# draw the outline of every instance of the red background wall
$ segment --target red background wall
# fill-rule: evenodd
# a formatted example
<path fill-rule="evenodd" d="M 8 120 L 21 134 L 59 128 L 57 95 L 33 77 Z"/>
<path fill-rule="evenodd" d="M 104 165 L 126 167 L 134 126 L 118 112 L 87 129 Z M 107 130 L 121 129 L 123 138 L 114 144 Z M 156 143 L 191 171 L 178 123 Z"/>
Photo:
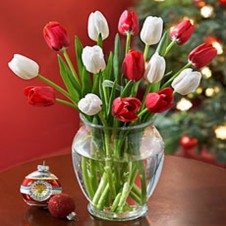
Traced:
<path fill-rule="evenodd" d="M 0 90 L 1 93 L 0 98 L 1 107 L 0 114 L 0 170 L 22 162 L 52 154 L 58 154 L 66 151 L 69 152 L 73 137 L 79 126 L 79 121 L 77 112 L 68 107 L 57 104 L 51 107 L 43 108 L 35 107 L 27 104 L 26 98 L 23 94 L 23 90 L 26 86 L 33 85 L 43 85 L 43 83 L 37 79 L 26 81 L 19 78 L 13 74 L 8 67 L 8 63 L 15 52 L 26 56 L 38 62 L 40 66 L 40 73 L 59 84 L 61 84 L 56 57 L 56 52 L 51 51 L 46 44 L 42 35 L 42 30 L 45 24 L 52 20 L 58 21 L 66 27 L 71 39 L 71 45 L 69 49 L 69 54 L 73 57 L 73 43 L 74 35 L 78 35 L 84 45 L 94 45 L 94 42 L 89 39 L 87 35 L 87 20 L 89 13 L 98 9 L 105 15 L 109 23 L 111 36 L 104 43 L 105 52 L 108 52 L 113 45 L 114 36 L 117 30 L 118 19 L 123 10 L 131 6 L 132 0 L 115 1 L 97 0 L 88 0 L 84 1 L 72 0 L 22 0 L 18 1 L 12 0 L 3 1 L 0 8 Z"/>

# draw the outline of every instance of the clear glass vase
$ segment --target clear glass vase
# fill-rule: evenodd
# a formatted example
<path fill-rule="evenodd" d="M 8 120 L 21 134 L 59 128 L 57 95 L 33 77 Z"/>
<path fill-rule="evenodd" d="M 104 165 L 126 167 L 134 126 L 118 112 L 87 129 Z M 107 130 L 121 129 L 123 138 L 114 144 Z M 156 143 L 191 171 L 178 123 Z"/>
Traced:
<path fill-rule="evenodd" d="M 150 122 L 130 127 L 111 128 L 93 124 L 83 124 L 75 136 L 72 146 L 72 153 L 74 169 L 79 183 L 82 190 L 89 202 L 88 209 L 89 213 L 94 216 L 105 220 L 124 221 L 136 219 L 144 215 L 148 209 L 146 203 L 152 194 L 160 177 L 164 158 L 164 147 L 162 138 L 153 124 Z"/>

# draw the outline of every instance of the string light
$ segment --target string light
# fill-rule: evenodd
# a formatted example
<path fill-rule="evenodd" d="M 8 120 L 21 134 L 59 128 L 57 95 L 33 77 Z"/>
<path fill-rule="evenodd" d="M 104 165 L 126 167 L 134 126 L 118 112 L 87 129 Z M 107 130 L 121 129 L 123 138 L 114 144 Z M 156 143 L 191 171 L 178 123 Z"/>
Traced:
<path fill-rule="evenodd" d="M 206 66 L 202 68 L 201 71 L 201 72 L 205 79 L 207 79 L 211 77 L 212 76 L 212 72 L 209 67 Z"/>
<path fill-rule="evenodd" d="M 214 9 L 211 5 L 207 5 L 203 6 L 200 10 L 200 13 L 202 17 L 207 18 L 211 17 L 213 15 Z"/>
<path fill-rule="evenodd" d="M 199 94 L 201 94 L 203 91 L 204 90 L 200 87 L 196 89 L 196 93 Z"/>
<path fill-rule="evenodd" d="M 188 100 L 184 98 L 183 98 L 177 103 L 176 108 L 177 109 L 181 111 L 185 111 L 189 110 L 192 106 L 192 103 Z"/>
<path fill-rule="evenodd" d="M 213 96 L 215 93 L 214 89 L 212 88 L 207 88 L 205 91 L 205 95 L 209 97 Z"/>
<path fill-rule="evenodd" d="M 216 86 L 214 88 L 215 93 L 218 93 L 220 91 L 220 87 Z"/>
<path fill-rule="evenodd" d="M 218 126 L 215 130 L 216 139 L 217 138 L 222 140 L 226 140 L 226 125 L 222 126 Z"/>

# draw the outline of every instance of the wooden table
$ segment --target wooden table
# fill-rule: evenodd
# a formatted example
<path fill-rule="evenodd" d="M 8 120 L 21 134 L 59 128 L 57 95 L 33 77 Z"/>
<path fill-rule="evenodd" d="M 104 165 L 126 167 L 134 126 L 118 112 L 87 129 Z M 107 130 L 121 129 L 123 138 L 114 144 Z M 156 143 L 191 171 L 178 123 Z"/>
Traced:
<path fill-rule="evenodd" d="M 35 170 L 38 164 L 42 164 L 42 160 L 29 163 L 17 166 L 0 174 L 0 225 L 3 226 L 128 226 L 222 226 L 226 226 L 226 170 L 197 161 L 185 159 L 178 157 L 166 156 L 162 174 L 155 192 L 148 202 L 149 208 L 149 213 L 144 217 L 133 221 L 120 223 L 104 221 L 98 219 L 94 219 L 87 213 L 87 203 L 77 183 L 72 166 L 70 154 L 62 156 L 54 157 L 46 159 L 46 164 L 50 166 L 50 171 L 58 176 L 62 184 L 63 192 L 68 193 L 75 200 L 76 206 L 76 210 L 79 220 L 76 222 L 58 219 L 51 216 L 48 211 L 43 210 L 27 206 L 22 199 L 19 189 L 21 183 L 26 175 Z"/>

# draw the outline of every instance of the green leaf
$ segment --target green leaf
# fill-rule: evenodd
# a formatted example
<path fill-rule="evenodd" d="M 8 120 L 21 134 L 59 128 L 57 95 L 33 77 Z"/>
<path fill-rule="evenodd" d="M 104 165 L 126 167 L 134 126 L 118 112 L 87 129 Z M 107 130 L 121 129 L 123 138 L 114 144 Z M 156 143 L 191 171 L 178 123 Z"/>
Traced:
<path fill-rule="evenodd" d="M 103 74 L 103 80 L 110 79 L 111 79 L 112 68 L 113 64 L 113 55 L 111 51 L 108 58 L 106 69 L 105 67 L 105 69 L 102 74 Z"/>
<path fill-rule="evenodd" d="M 156 52 L 160 53 L 159 54 L 159 55 L 164 56 L 164 55 L 166 51 L 166 49 L 169 43 L 170 39 L 169 38 L 169 34 L 167 30 L 162 37 L 157 47 Z"/>
<path fill-rule="evenodd" d="M 114 49 L 113 63 L 114 73 L 115 80 L 119 81 L 120 78 L 119 77 L 120 74 L 119 69 L 121 67 L 119 67 L 121 59 L 120 60 L 121 56 L 121 47 L 119 34 L 116 34 L 115 38 Z"/>
<path fill-rule="evenodd" d="M 89 72 L 86 71 L 85 67 L 83 67 L 82 70 L 81 78 L 82 80 L 81 79 L 82 89 L 81 87 L 82 91 L 82 97 L 84 97 L 87 93 L 91 92 L 92 88 L 92 84 Z"/>
<path fill-rule="evenodd" d="M 118 84 L 117 85 L 117 80 L 115 80 L 112 87 L 111 94 L 109 99 L 109 103 L 108 107 L 107 116 L 110 116 L 112 107 L 112 104 L 116 96 L 116 91 L 117 89 L 116 88 Z"/>
<path fill-rule="evenodd" d="M 84 66 L 83 67 L 82 59 L 81 55 L 82 56 L 83 47 L 78 37 L 76 35 L 75 40 L 75 50 L 77 63 L 78 69 L 78 73 L 79 71 L 80 77 L 82 75 Z"/>
<path fill-rule="evenodd" d="M 60 73 L 64 83 L 68 91 L 71 95 L 73 99 L 74 99 L 77 103 L 80 98 L 79 97 L 79 93 L 80 87 L 77 87 L 75 80 L 66 64 L 63 60 L 61 56 L 59 54 L 58 56 L 58 61 L 60 69 Z"/>
<path fill-rule="evenodd" d="M 128 82 L 127 83 L 122 92 L 121 97 L 128 97 L 132 94 L 131 93 L 133 86 L 134 82 L 131 80 Z"/>
<path fill-rule="evenodd" d="M 104 80 L 103 82 L 103 86 L 106 87 L 107 87 L 118 90 L 121 92 L 123 88 L 123 87 L 117 84 L 117 80 L 116 82 L 114 82 L 110 80 Z"/>

